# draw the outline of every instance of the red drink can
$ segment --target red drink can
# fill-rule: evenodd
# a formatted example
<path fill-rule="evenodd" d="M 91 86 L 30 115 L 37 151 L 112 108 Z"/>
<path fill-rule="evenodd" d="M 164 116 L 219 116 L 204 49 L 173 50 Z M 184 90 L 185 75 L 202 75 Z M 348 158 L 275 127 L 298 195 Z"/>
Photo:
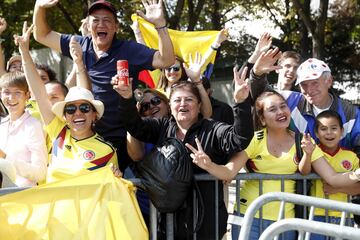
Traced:
<path fill-rule="evenodd" d="M 117 63 L 117 70 L 118 80 L 124 82 L 122 83 L 128 86 L 129 84 L 129 78 L 128 61 L 126 60 L 118 60 Z"/>

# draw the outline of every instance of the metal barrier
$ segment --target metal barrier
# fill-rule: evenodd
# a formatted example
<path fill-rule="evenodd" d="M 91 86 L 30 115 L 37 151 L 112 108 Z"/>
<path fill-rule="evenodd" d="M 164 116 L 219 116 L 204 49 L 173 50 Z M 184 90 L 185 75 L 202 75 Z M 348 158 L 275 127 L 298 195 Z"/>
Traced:
<path fill-rule="evenodd" d="M 298 173 L 294 174 L 285 175 L 281 174 L 270 174 L 248 173 L 238 173 L 235 179 L 236 181 L 236 201 L 238 206 L 237 211 L 241 210 L 240 209 L 240 197 L 241 193 L 240 188 L 240 180 L 259 180 L 259 193 L 260 197 L 263 194 L 262 189 L 263 184 L 263 180 L 277 180 L 281 181 L 281 191 L 284 191 L 284 180 L 303 180 L 305 186 L 307 180 L 320 179 L 320 177 L 314 173 L 304 176 Z M 151 203 L 150 210 L 150 239 L 155 240 L 158 238 L 157 233 L 157 211 Z M 167 214 L 166 219 L 166 239 L 170 240 L 174 239 L 174 214 Z M 195 176 L 195 181 L 214 181 L 214 183 L 218 183 L 218 180 L 210 174 L 199 174 Z M 215 213 L 215 239 L 220 239 L 219 232 L 219 215 L 217 211 Z M 4 194 L 22 190 L 26 188 L 10 188 L 6 189 L 0 189 L 0 196 Z M 218 184 L 215 184 L 215 204 L 214 208 L 218 210 Z M 139 179 L 128 179 L 131 181 L 137 186 L 141 184 Z M 242 229 L 245 228 L 249 228 L 249 225 L 242 225 Z M 260 208 L 260 213 L 259 218 L 262 219 L 262 212 Z M 194 193 L 193 203 L 197 201 Z M 195 217 L 197 208 L 194 208 L 194 215 Z M 344 203 L 332 201 L 342 205 Z M 196 239 L 196 234 L 194 234 L 194 239 Z M 299 195 L 295 195 L 299 197 L 304 197 Z M 196 222 L 192 225 L 195 226 Z"/>
<path fill-rule="evenodd" d="M 315 208 L 320 208 L 338 211 L 342 212 L 341 221 L 340 226 L 344 227 L 346 215 L 346 213 L 360 214 L 360 209 L 358 205 L 350 203 L 345 203 L 337 201 L 306 196 L 289 193 L 279 192 L 274 192 L 272 193 L 267 193 L 259 197 L 251 203 L 246 212 L 240 233 L 239 240 L 247 240 L 249 236 L 250 231 L 253 219 L 256 213 L 263 205 L 272 201 L 280 201 L 281 205 L 279 215 L 279 221 L 283 218 L 284 213 L 284 209 L 285 203 L 292 203 L 300 205 L 309 206 L 310 210 L 309 219 L 312 220 L 314 213 Z M 308 224 L 303 226 L 304 230 L 305 231 L 317 228 L 317 224 L 321 222 L 316 222 L 316 224 L 313 224 L 312 228 L 307 228 Z M 269 230 L 270 233 L 266 233 L 271 235 L 275 232 L 283 231 L 285 227 L 280 227 L 280 228 L 275 230 L 273 229 Z M 328 228 L 326 224 L 325 229 L 320 229 L 315 231 L 315 233 L 319 232 L 322 233 Z M 302 239 L 304 232 L 300 229 L 301 225 L 299 224 L 300 233 L 299 239 Z M 308 231 L 304 239 L 309 239 L 310 235 Z M 356 233 L 359 234 L 360 230 L 355 228 Z M 279 225 L 284 224 L 286 227 L 286 222 L 278 224 Z M 332 224 L 332 226 L 338 226 L 333 224 Z M 300 218 L 295 220 L 301 220 Z M 287 231 L 292 229 L 286 229 Z M 354 235 L 354 237 L 358 235 Z"/>
<path fill-rule="evenodd" d="M 301 219 L 282 219 L 272 224 L 267 228 L 265 230 L 260 237 L 259 240 L 264 240 L 273 239 L 280 234 L 286 231 L 295 230 L 301 232 L 308 232 L 320 234 L 322 235 L 335 237 L 337 239 L 343 239 L 341 238 L 357 240 L 360 239 L 360 230 L 352 227 L 340 226 L 332 224 Z"/>

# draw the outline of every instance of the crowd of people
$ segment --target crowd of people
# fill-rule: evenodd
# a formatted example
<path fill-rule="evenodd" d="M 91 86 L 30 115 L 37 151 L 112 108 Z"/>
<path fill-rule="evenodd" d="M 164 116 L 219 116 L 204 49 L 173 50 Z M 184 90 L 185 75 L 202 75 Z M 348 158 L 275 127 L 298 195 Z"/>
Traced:
<path fill-rule="evenodd" d="M 212 91 L 209 79 L 201 75 L 201 71 L 211 52 L 216 51 L 228 37 L 228 29 L 222 29 L 204 57 L 194 49 L 188 63 L 175 55 L 164 14 L 162 1 L 143 1 L 145 11 L 137 14 L 153 25 L 158 35 L 159 49 L 152 49 L 145 46 L 137 24 L 132 25 L 137 42 L 119 39 L 116 35 L 119 26 L 116 9 L 110 2 L 99 0 L 90 5 L 87 18 L 82 22 L 83 35 L 65 34 L 52 30 L 47 22 L 46 11 L 57 4 L 56 0 L 39 0 L 35 3 L 32 26 L 24 23 L 22 35 L 14 35 L 14 40 L 19 49 L 20 55 L 14 55 L 6 63 L 0 41 L 0 165 L 1 179 L 10 178 L 15 186 L 31 187 L 65 179 L 109 165 L 117 177 L 132 177 L 137 175 L 132 163 L 141 160 L 155 146 L 170 137 L 177 138 L 185 144 L 192 160 L 194 173 L 209 173 L 220 180 L 231 181 L 242 168 L 250 172 L 280 174 L 292 174 L 299 171 L 303 176 L 315 171 L 322 179 L 314 182 L 311 191 L 312 196 L 347 202 L 347 196 L 360 194 L 360 172 L 359 167 L 360 145 L 360 109 L 336 95 L 332 89 L 333 78 L 329 66 L 323 61 L 313 58 L 302 61 L 300 55 L 293 51 L 282 52 L 277 48 L 271 48 L 272 40 L 270 33 L 264 33 L 259 39 L 252 54 L 242 67 L 233 69 L 233 107 L 212 97 Z M 196 233 L 198 239 L 214 239 L 217 227 L 220 238 L 226 233 L 228 213 L 225 203 L 226 192 L 222 181 L 204 181 L 199 183 L 199 192 L 204 200 L 204 220 Z M 32 32 L 36 41 L 72 59 L 74 63 L 72 75 L 65 81 L 59 81 L 51 66 L 34 62 L 31 56 L 29 43 Z M 260 229 L 268 226 L 277 219 L 279 204 L 274 202 L 263 209 L 262 219 L 257 216 L 252 227 L 250 239 L 259 239 Z M 233 214 L 244 216 L 247 207 L 259 196 L 259 182 L 254 180 L 245 182 L 240 192 L 241 211 Z M 162 69 L 160 80 L 156 89 L 138 89 L 138 75 L 141 70 Z M 117 77 L 116 60 L 128 60 L 130 84 L 126 84 Z M 149 201 L 145 192 L 137 196 L 146 221 L 149 214 Z M 190 225 L 176 232 L 175 239 L 191 239 L 194 227 Z M 267 180 L 261 192 L 281 191 L 280 182 Z M 301 141 L 302 159 L 296 159 L 295 139 L 299 132 L 303 134 Z M 270 86 L 266 76 L 272 71 L 278 72 L 278 80 L 275 87 Z M 283 191 L 295 193 L 295 181 L 286 180 Z M 288 204 L 285 210 L 285 217 L 294 217 L 294 205 Z M 324 211 L 315 211 L 317 221 L 326 221 Z M 5 18 L 0 18 L 0 34 L 6 30 L 7 24 Z M 232 238 L 237 240 L 240 228 L 235 225 L 232 229 Z M 339 222 L 339 213 L 330 211 L 329 216 Z M 296 239 L 295 232 L 287 232 L 285 239 Z M 320 235 L 313 235 L 310 239 L 326 239 Z M 218 212 L 218 226 L 215 226 L 215 212 Z M 215 193 L 215 183 L 219 190 Z"/>

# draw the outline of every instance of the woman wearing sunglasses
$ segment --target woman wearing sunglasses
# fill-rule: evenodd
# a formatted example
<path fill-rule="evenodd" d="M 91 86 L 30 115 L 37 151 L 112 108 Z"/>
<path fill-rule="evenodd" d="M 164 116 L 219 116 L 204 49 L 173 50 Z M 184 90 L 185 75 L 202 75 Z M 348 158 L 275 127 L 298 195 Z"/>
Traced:
<path fill-rule="evenodd" d="M 158 144 L 162 142 L 168 137 L 173 137 L 177 138 L 185 143 L 195 144 L 195 138 L 198 137 L 203 145 L 204 152 L 213 157 L 218 164 L 226 164 L 226 159 L 232 155 L 243 150 L 249 143 L 253 134 L 250 99 L 248 98 L 249 92 L 248 84 L 245 81 L 246 70 L 240 75 L 239 71 L 234 70 L 234 79 L 235 83 L 234 98 L 236 103 L 234 107 L 234 115 L 235 120 L 234 125 L 229 125 L 204 118 L 199 114 L 202 102 L 198 88 L 194 83 L 185 81 L 177 84 L 171 88 L 170 99 L 170 107 L 172 116 L 169 118 L 153 119 L 149 118 L 141 118 L 132 99 L 133 93 L 130 85 L 126 86 L 120 82 L 113 79 L 114 88 L 120 95 L 119 111 L 122 118 L 122 122 L 129 133 L 134 137 L 142 141 L 154 144 Z M 223 197 L 223 187 L 222 182 L 218 182 L 218 209 L 214 209 L 215 203 L 215 185 L 213 181 L 202 181 L 199 185 L 199 189 L 204 200 L 204 220 L 197 234 L 198 239 L 215 239 L 215 229 L 219 228 L 219 236 L 221 237 L 226 232 L 227 216 L 227 211 Z M 192 235 L 193 229 L 188 224 L 189 229 L 183 229 L 177 232 L 179 234 Z M 215 211 L 219 212 L 219 225 L 215 227 Z M 205 171 L 193 165 L 194 173 L 204 173 Z M 174 237 L 178 239 L 179 235 Z"/>
<path fill-rule="evenodd" d="M 115 150 L 110 143 L 105 142 L 103 138 L 96 133 L 93 128 L 95 121 L 101 118 L 104 112 L 104 106 L 102 102 L 94 99 L 93 95 L 88 89 L 81 87 L 71 87 L 64 101 L 57 102 L 52 106 L 47 96 L 44 84 L 37 71 L 34 63 L 29 53 L 29 40 L 32 26 L 28 30 L 24 24 L 23 32 L 23 36 L 15 36 L 15 42 L 18 43 L 23 62 L 25 75 L 32 92 L 38 104 L 41 116 L 46 127 L 46 131 L 53 143 L 50 162 L 49 163 L 46 182 L 53 182 L 91 171 L 112 163 L 117 167 L 117 156 Z M 80 55 L 72 54 L 74 62 L 82 61 Z M 77 73 L 85 73 L 86 69 L 77 69 Z M 75 50 L 76 46 L 73 42 L 73 49 Z M 80 63 L 79 66 L 84 66 Z M 89 83 L 84 83 L 85 86 Z"/>

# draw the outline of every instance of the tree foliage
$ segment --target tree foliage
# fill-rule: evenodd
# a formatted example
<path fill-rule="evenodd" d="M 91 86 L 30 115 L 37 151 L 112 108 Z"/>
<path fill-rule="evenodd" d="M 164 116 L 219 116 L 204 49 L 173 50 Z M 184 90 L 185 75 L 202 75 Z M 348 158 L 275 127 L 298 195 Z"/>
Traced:
<path fill-rule="evenodd" d="M 296 50 L 305 58 L 316 56 L 323 59 L 329 63 L 337 81 L 348 80 L 354 81 L 359 78 L 360 34 L 360 3 L 355 0 L 336 0 L 330 5 L 328 0 L 320 0 L 320 5 L 315 9 L 310 9 L 312 0 L 256 0 L 250 1 L 238 0 L 164 0 L 164 7 L 166 11 L 166 18 L 170 28 L 187 31 L 215 29 L 219 30 L 227 24 L 236 26 L 241 21 L 266 18 L 270 22 L 281 30 L 280 36 L 273 42 L 283 50 Z M 47 11 L 48 24 L 56 31 L 66 33 L 78 33 L 80 22 L 87 14 L 87 9 L 93 0 L 60 0 L 56 7 Z M 35 0 L 20 1 L 14 0 L 0 0 L 0 16 L 5 17 L 8 23 L 8 28 L 1 37 L 6 39 L 4 45 L 5 52 L 7 59 L 16 49 L 12 40 L 12 34 L 21 32 L 23 21 L 32 22 L 32 17 Z M 224 44 L 217 62 L 220 66 L 227 67 L 235 62 L 244 62 L 255 46 L 256 39 L 246 33 L 246 29 L 240 29 L 237 37 Z M 144 10 L 140 0 L 108 0 L 114 4 L 119 11 L 118 16 L 120 24 L 119 36 L 126 39 L 134 38 L 130 27 L 132 14 L 139 10 Z M 31 44 L 32 48 L 41 48 L 41 45 L 32 40 Z"/>

